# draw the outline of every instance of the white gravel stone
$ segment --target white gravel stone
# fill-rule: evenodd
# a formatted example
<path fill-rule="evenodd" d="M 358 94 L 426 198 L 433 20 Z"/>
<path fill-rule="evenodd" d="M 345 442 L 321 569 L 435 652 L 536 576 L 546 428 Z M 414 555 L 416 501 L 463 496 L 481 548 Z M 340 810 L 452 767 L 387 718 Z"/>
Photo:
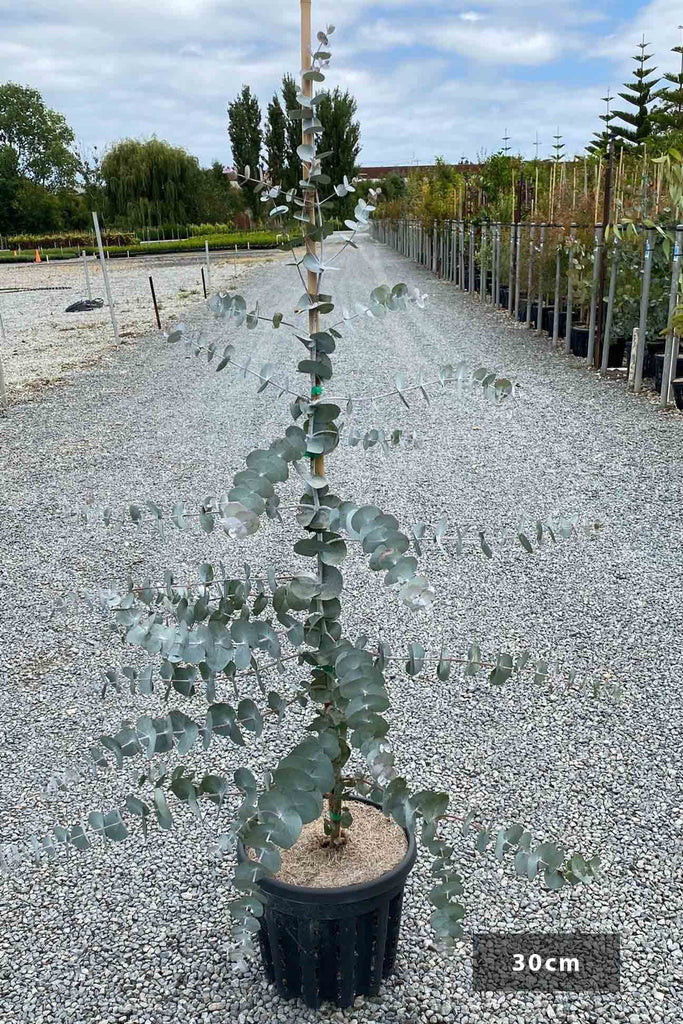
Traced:
<path fill-rule="evenodd" d="M 477 820 L 495 824 L 525 823 L 536 835 L 603 858 L 605 869 L 596 885 L 553 894 L 481 856 L 449 825 L 465 878 L 468 936 L 475 931 L 616 930 L 622 934 L 622 994 L 549 996 L 472 992 L 469 941 L 444 958 L 436 953 L 427 922 L 428 858 L 422 853 L 408 883 L 396 971 L 380 995 L 339 1014 L 281 1001 L 265 983 L 258 961 L 241 969 L 227 961 L 230 863 L 213 860 L 214 817 L 199 822 L 179 812 L 177 829 L 36 868 L 27 868 L 0 884 L 0 1021 L 150 1023 L 211 1021 L 302 1024 L 331 1019 L 381 1024 L 547 1022 L 549 1005 L 564 1021 L 659 1024 L 680 1020 L 681 841 L 680 720 L 683 680 L 680 634 L 681 421 L 552 351 L 550 344 L 473 302 L 382 246 L 364 242 L 339 283 L 339 302 L 349 306 L 377 284 L 404 280 L 430 293 L 430 307 L 346 332 L 337 357 L 333 394 L 381 392 L 400 369 L 409 381 L 460 358 L 515 374 L 523 386 L 518 404 L 496 411 L 479 396 L 436 395 L 428 408 L 417 398 L 409 411 L 391 400 L 358 415 L 365 425 L 417 429 L 426 445 L 401 456 L 341 447 L 328 462 L 336 493 L 385 507 L 407 525 L 418 520 L 488 526 L 491 535 L 571 513 L 605 524 L 597 540 L 573 540 L 531 555 L 499 542 L 490 561 L 470 547 L 460 559 L 427 550 L 421 564 L 438 593 L 433 611 L 415 615 L 400 607 L 354 549 L 346 565 L 346 632 L 387 639 L 401 655 L 411 640 L 460 653 L 477 640 L 486 654 L 500 648 L 558 654 L 581 669 L 593 666 L 624 686 L 622 701 L 534 684 L 532 675 L 492 690 L 485 677 L 437 682 L 433 671 L 408 680 L 395 662 L 389 676 L 398 767 L 411 783 L 450 791 L 456 814 L 477 806 Z M 227 370 L 221 374 L 151 334 L 32 402 L 22 400 L 0 424 L 0 449 L 3 454 L 0 667 L 0 843 L 117 805 L 136 785 L 133 771 L 99 773 L 46 800 L 45 785 L 68 768 L 88 772 L 88 744 L 123 720 L 160 707 L 158 698 L 96 693 L 100 669 L 135 660 L 110 639 L 104 617 L 79 601 L 65 613 L 49 617 L 54 598 L 74 592 L 82 598 L 132 576 L 160 580 L 167 566 L 182 581 L 201 560 L 260 569 L 297 565 L 286 546 L 294 526 L 271 524 L 235 549 L 223 537 L 131 526 L 105 529 L 97 511 L 108 505 L 116 515 L 132 500 L 155 499 L 164 509 L 222 492 L 250 449 L 279 435 L 288 423 L 288 407 Z M 291 382 L 300 344 L 265 326 L 230 339 L 258 365 L 271 360 Z M 301 292 L 285 267 L 255 268 L 242 284 L 264 312 L 288 311 Z M 267 750 L 263 742 L 251 743 L 247 762 L 257 770 L 272 762 L 298 733 L 302 715 L 293 711 Z M 243 759 L 233 748 L 216 745 L 184 760 L 198 771 L 231 772 Z"/>

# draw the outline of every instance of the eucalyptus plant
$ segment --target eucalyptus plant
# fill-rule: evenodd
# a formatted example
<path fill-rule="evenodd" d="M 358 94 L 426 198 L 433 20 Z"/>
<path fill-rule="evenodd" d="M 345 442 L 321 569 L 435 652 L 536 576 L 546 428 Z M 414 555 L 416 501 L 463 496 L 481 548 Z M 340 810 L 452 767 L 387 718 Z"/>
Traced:
<path fill-rule="evenodd" d="M 129 582 L 125 592 L 105 591 L 102 599 L 128 643 L 140 648 L 159 664 L 106 670 L 103 685 L 151 697 L 161 682 L 167 704 L 159 715 L 147 714 L 98 739 L 91 752 L 96 765 L 148 762 L 139 790 L 120 808 L 92 813 L 87 821 L 54 828 L 50 834 L 30 841 L 29 850 L 37 859 L 54 856 L 60 847 L 88 848 L 98 838 L 118 842 L 128 837 L 131 819 L 137 819 L 145 836 L 153 821 L 161 830 L 171 829 L 173 800 L 202 815 L 202 804 L 214 804 L 220 822 L 227 807 L 231 818 L 219 832 L 218 849 L 227 855 L 240 840 L 252 855 L 234 871 L 233 884 L 240 894 L 232 905 L 236 958 L 250 952 L 265 900 L 258 882 L 279 872 L 282 850 L 293 846 L 305 825 L 322 817 L 328 844 L 341 847 L 353 822 L 349 796 L 368 796 L 401 826 L 418 832 L 432 859 L 432 926 L 445 946 L 462 936 L 462 885 L 453 847 L 439 835 L 440 823 L 456 820 L 482 853 L 491 845 L 498 860 L 512 853 L 517 874 L 532 879 L 541 874 L 550 889 L 591 881 L 600 861 L 568 854 L 554 842 L 537 842 L 520 823 L 494 830 L 473 823 L 474 814 L 449 815 L 449 793 L 411 786 L 399 773 L 386 715 L 391 703 L 384 672 L 391 655 L 388 645 L 346 633 L 343 618 L 344 566 L 350 542 L 361 546 L 370 567 L 409 609 L 428 610 L 437 596 L 418 564 L 427 543 L 443 544 L 448 523 L 414 525 L 409 536 L 392 513 L 334 492 L 326 465 L 340 442 L 342 407 L 352 420 L 355 400 L 330 395 L 334 355 L 351 321 L 388 318 L 425 305 L 425 296 L 402 283 L 377 287 L 354 312 L 340 311 L 322 281 L 369 225 L 377 193 L 359 200 L 342 236 L 332 236 L 323 216 L 329 200 L 354 194 L 355 185 L 347 178 L 333 184 L 323 170 L 326 157 L 315 144 L 322 131 L 313 84 L 324 82 L 333 25 L 328 27 L 303 74 L 297 109 L 288 115 L 302 121 L 302 180 L 289 190 L 243 169 L 272 218 L 294 215 L 302 233 L 284 243 L 303 291 L 291 314 L 267 312 L 238 294 L 213 294 L 206 311 L 220 331 L 252 330 L 265 323 L 290 335 L 304 351 L 296 366 L 301 385 L 289 386 L 271 365 L 255 370 L 247 359 L 239 360 L 236 338 L 221 347 L 206 334 L 178 326 L 167 338 L 207 358 L 220 373 L 231 367 L 257 379 L 258 391 L 288 401 L 292 423 L 269 446 L 252 450 L 225 495 L 204 497 L 195 511 L 179 501 L 169 518 L 177 529 L 223 533 L 232 546 L 257 533 L 266 520 L 295 519 L 301 531 L 292 552 L 311 561 L 311 572 L 253 574 L 248 565 L 237 578 L 220 565 L 200 564 L 195 581 L 178 584 L 167 570 L 163 584 Z M 244 764 L 230 778 L 213 771 L 199 777 L 183 760 L 200 746 L 206 751 L 221 740 L 248 752 L 249 742 L 280 722 L 294 704 L 310 711 L 304 737 L 259 778 Z M 429 402 L 435 390 L 479 391 L 495 405 L 512 402 L 515 390 L 511 381 L 481 367 L 470 371 L 461 365 L 441 368 L 432 380 L 407 383 L 400 374 L 382 396 L 364 396 L 370 406 L 381 398 L 410 406 L 413 395 Z M 462 662 L 466 676 L 487 670 L 492 685 L 502 685 L 528 667 L 540 682 L 548 678 L 549 664 L 500 652 L 487 665 L 475 644 L 463 658 L 442 651 L 433 661 L 438 681 L 445 685 L 454 664 Z M 409 677 L 422 672 L 431 659 L 422 645 L 414 642 L 404 662 Z M 149 501 L 129 506 L 133 523 L 150 516 L 162 527 L 165 519 L 159 504 Z M 303 492 L 293 507 L 281 501 L 281 488 L 293 476 Z M 399 443 L 393 433 L 374 430 L 363 436 L 363 445 Z M 0 850 L 0 865 L 7 869 L 22 851 Z M 307 668 L 306 678 L 293 680 L 287 668 L 294 662 Z M 556 532 L 538 523 L 535 538 L 538 545 Z M 517 535 L 525 551 L 535 550 L 527 534 Z M 204 701 L 203 714 L 189 714 L 187 706 Z M 480 531 L 480 549 L 490 557 L 492 549 Z M 350 444 L 360 443 L 361 435 L 350 427 Z M 246 682 L 261 698 L 243 696 Z M 577 524 L 556 527 L 568 537 Z M 232 701 L 225 700 L 226 685 L 235 693 Z M 458 530 L 456 548 L 462 551 L 463 537 Z M 168 707 L 172 695 L 183 707 Z"/>

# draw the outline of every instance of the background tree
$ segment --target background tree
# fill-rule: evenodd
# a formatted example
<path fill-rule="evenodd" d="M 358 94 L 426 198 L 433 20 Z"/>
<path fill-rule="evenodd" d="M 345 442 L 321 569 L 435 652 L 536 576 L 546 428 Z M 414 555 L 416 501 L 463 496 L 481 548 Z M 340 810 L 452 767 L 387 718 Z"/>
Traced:
<path fill-rule="evenodd" d="M 199 220 L 203 223 L 230 223 L 236 214 L 244 211 L 245 206 L 243 193 L 240 188 L 233 187 L 226 174 L 223 166 L 219 161 L 215 161 L 210 168 L 201 169 L 201 185 L 199 201 Z"/>
<path fill-rule="evenodd" d="M 360 152 L 360 124 L 355 118 L 357 111 L 356 99 L 348 92 L 336 87 L 333 92 L 325 93 L 317 107 L 317 115 L 322 123 L 323 129 L 318 147 L 320 152 L 331 151 L 331 155 L 323 160 L 323 169 L 333 182 L 341 182 L 346 174 L 350 180 L 358 170 L 357 159 Z M 338 198 L 330 203 L 337 217 L 349 216 L 356 202 L 352 194 L 342 199 Z"/>
<path fill-rule="evenodd" d="M 16 152 L 11 146 L 0 146 L 0 234 L 7 234 L 15 230 L 17 213 L 17 198 L 22 180 L 18 168 L 18 160 Z"/>
<path fill-rule="evenodd" d="M 234 166 L 241 174 L 246 166 L 251 167 L 252 177 L 257 177 L 261 161 L 261 152 L 263 139 L 261 127 L 261 111 L 257 98 L 253 95 L 249 86 L 245 85 L 238 97 L 228 105 L 229 124 L 228 129 Z M 254 192 L 255 185 L 247 182 L 243 187 L 247 197 L 247 201 L 255 216 L 259 210 L 259 204 Z"/>
<path fill-rule="evenodd" d="M 268 106 L 267 117 L 267 125 L 264 139 L 267 152 L 267 166 L 271 181 L 281 184 L 283 171 L 286 159 L 286 116 L 276 93 Z"/>
<path fill-rule="evenodd" d="M 284 74 L 282 82 L 282 92 L 286 116 L 285 131 L 286 140 L 282 182 L 283 188 L 290 189 L 297 186 L 301 176 L 300 160 L 297 153 L 297 148 L 301 144 L 302 134 L 302 128 L 301 121 L 291 116 L 292 112 L 301 109 L 297 99 L 298 85 L 292 75 Z"/>
<path fill-rule="evenodd" d="M 614 132 L 610 127 L 611 123 L 617 115 L 611 109 L 611 103 L 613 99 L 608 88 L 607 96 L 602 99 L 606 106 L 605 114 L 598 115 L 607 127 L 600 132 L 594 133 L 591 141 L 587 144 L 586 149 L 591 155 L 603 157 L 607 153 L 610 140 L 613 136 Z"/>
<path fill-rule="evenodd" d="M 79 162 L 72 150 L 75 140 L 74 134 L 62 115 L 46 106 L 40 93 L 34 89 L 9 82 L 0 86 L 0 146 L 10 147 L 16 152 L 18 173 L 34 183 L 48 187 L 66 187 L 74 185 Z"/>
<path fill-rule="evenodd" d="M 102 161 L 101 168 L 106 194 L 106 214 L 109 222 L 134 227 L 195 222 L 199 213 L 199 196 L 201 188 L 201 174 L 198 161 L 183 149 L 154 138 L 148 141 L 124 140 L 109 150 Z"/>
<path fill-rule="evenodd" d="M 656 68 L 646 66 L 652 55 L 645 53 L 647 46 L 644 35 L 638 47 L 640 52 L 632 57 L 636 64 L 632 81 L 623 84 L 627 92 L 618 93 L 630 106 L 632 110 L 614 110 L 614 116 L 626 124 L 611 126 L 614 136 L 623 140 L 628 144 L 639 146 L 652 135 L 653 125 L 650 109 L 654 97 L 653 90 L 659 79 L 653 76 Z"/>
<path fill-rule="evenodd" d="M 670 84 L 657 91 L 654 95 L 658 103 L 651 113 L 652 120 L 658 132 L 666 133 L 674 131 L 683 133 L 683 46 L 672 47 L 672 52 L 679 54 L 681 59 L 678 74 L 668 72 L 663 75 L 663 79 Z"/>

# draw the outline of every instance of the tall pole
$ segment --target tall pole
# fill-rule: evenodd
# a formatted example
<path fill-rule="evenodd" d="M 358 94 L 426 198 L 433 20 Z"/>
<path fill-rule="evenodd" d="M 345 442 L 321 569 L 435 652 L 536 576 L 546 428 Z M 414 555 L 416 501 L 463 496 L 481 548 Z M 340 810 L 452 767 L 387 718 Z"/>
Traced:
<path fill-rule="evenodd" d="M 603 224 L 597 224 L 595 234 L 592 278 L 591 283 L 591 295 L 587 360 L 589 366 L 594 365 L 596 324 L 598 293 L 598 283 L 601 255 L 604 245 L 604 228 Z"/>
<path fill-rule="evenodd" d="M 602 366 L 602 357 L 604 313 L 604 295 L 606 279 L 606 267 L 607 245 L 611 215 L 612 189 L 614 154 L 614 141 L 613 137 L 609 140 L 608 161 L 605 180 L 602 224 L 603 222 L 603 242 L 600 254 L 600 264 L 598 292 L 597 324 L 595 350 L 595 368 Z"/>
<path fill-rule="evenodd" d="M 620 242 L 617 237 L 613 250 L 606 318 L 604 332 L 602 340 L 602 352 L 600 368 L 603 373 L 609 368 L 609 353 L 616 285 L 620 256 Z"/>
<path fill-rule="evenodd" d="M 99 252 L 102 271 L 106 294 L 110 312 L 116 347 L 119 345 L 119 339 L 118 326 L 114 310 L 107 267 L 105 258 L 97 212 L 93 211 L 92 214 Z"/>
<path fill-rule="evenodd" d="M 636 394 L 640 392 L 642 388 L 643 370 L 646 341 L 647 318 L 655 239 L 655 229 L 648 229 L 645 242 L 644 266 L 641 290 L 640 316 L 639 327 L 639 342 L 636 354 L 633 389 Z"/>
<path fill-rule="evenodd" d="M 565 326 L 565 353 L 569 354 L 571 350 L 571 342 L 573 311 L 574 264 L 575 230 L 577 226 L 573 221 L 570 226 L 570 233 L 568 259 L 567 304 Z"/>
<path fill-rule="evenodd" d="M 210 294 L 212 290 L 211 279 L 210 257 L 209 252 L 209 247 L 208 238 L 205 241 L 205 249 L 206 271 L 206 276 L 208 284 L 208 290 Z"/>
<path fill-rule="evenodd" d="M 305 73 L 312 67 L 312 55 L 311 0 L 300 0 L 301 22 L 301 46 L 302 94 L 308 98 L 313 98 L 313 80 L 305 77 Z M 315 200 L 316 191 L 307 187 L 304 193 L 304 211 L 314 232 L 316 227 L 317 215 Z M 317 308 L 309 311 L 308 317 L 309 335 L 313 335 L 320 331 L 320 316 Z M 307 292 L 310 299 L 318 294 L 318 275 L 310 270 L 307 273 Z M 317 455 L 311 461 L 313 475 L 324 476 L 325 468 L 324 455 Z M 317 242 L 307 233 L 305 242 L 307 252 L 317 258 Z M 302 122 L 302 144 L 314 145 L 314 133 L 304 131 Z M 307 182 L 310 175 L 310 165 L 303 162 L 303 180 Z M 322 382 L 319 378 L 311 376 L 311 384 L 316 390 L 322 386 Z M 316 358 L 315 346 L 311 357 Z"/>
<path fill-rule="evenodd" d="M 6 412 L 9 404 L 7 398 L 4 375 L 2 357 L 2 353 L 0 350 L 0 412 Z M 0 314 L 0 341 L 5 342 L 6 338 L 4 325 L 1 313 Z"/>
<path fill-rule="evenodd" d="M 92 299 L 92 294 L 87 263 L 87 258 L 86 251 L 82 250 L 82 255 L 84 267 L 85 280 L 88 299 Z"/>
<path fill-rule="evenodd" d="M 667 334 L 661 391 L 660 396 L 660 405 L 666 407 L 671 399 L 671 382 L 677 375 L 678 351 L 679 347 L 678 340 L 672 328 Z M 668 316 L 670 321 L 675 308 L 681 271 L 681 264 L 683 244 L 683 223 L 676 226 L 674 251 L 672 265 Z"/>

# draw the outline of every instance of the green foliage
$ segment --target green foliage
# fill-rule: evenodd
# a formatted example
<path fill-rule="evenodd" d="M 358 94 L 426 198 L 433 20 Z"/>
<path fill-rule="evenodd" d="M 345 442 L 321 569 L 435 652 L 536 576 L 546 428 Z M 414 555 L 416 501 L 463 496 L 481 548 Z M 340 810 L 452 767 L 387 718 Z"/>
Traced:
<path fill-rule="evenodd" d="M 679 73 L 668 72 L 663 75 L 661 80 L 668 83 L 653 94 L 657 102 L 651 113 L 651 117 L 657 132 L 666 134 L 674 132 L 683 132 L 683 46 L 676 46 L 672 48 L 672 52 L 680 55 L 681 60 Z"/>
<path fill-rule="evenodd" d="M 272 182 L 283 183 L 283 174 L 286 164 L 286 141 L 287 119 L 277 94 L 275 94 L 268 106 L 267 117 L 267 125 L 264 138 L 267 154 L 267 166 L 269 178 Z"/>
<path fill-rule="evenodd" d="M 645 53 L 647 46 L 644 37 L 638 47 L 640 52 L 632 58 L 636 64 L 632 80 L 623 85 L 627 91 L 618 94 L 630 106 L 627 110 L 614 110 L 613 117 L 625 123 L 610 126 L 614 136 L 628 144 L 640 146 L 653 134 L 653 123 L 650 110 L 654 97 L 653 90 L 658 81 L 654 76 L 655 68 L 646 66 L 652 56 Z"/>
<path fill-rule="evenodd" d="M 228 129 L 234 166 L 241 174 L 248 166 L 257 176 L 261 163 L 261 151 L 263 139 L 261 127 L 261 113 L 258 101 L 248 85 L 244 85 L 239 95 L 228 107 L 229 125 Z M 257 210 L 254 185 L 246 180 L 243 187 L 247 197 L 247 202 L 256 216 Z"/>
<path fill-rule="evenodd" d="M 158 224 L 166 222 L 185 223 L 197 220 L 200 213 L 199 200 L 202 177 L 197 159 L 181 148 L 172 146 L 166 142 L 154 138 L 148 141 L 124 140 L 108 151 L 101 163 L 101 172 L 105 188 L 107 218 L 111 221 L 136 228 L 149 224 Z"/>
<path fill-rule="evenodd" d="M 18 174 L 32 184 L 49 188 L 74 186 L 78 166 L 78 161 L 72 150 L 75 138 L 63 115 L 47 107 L 38 91 L 10 82 L 0 85 L 0 148 L 9 147 L 16 156 L 16 166 Z"/>

